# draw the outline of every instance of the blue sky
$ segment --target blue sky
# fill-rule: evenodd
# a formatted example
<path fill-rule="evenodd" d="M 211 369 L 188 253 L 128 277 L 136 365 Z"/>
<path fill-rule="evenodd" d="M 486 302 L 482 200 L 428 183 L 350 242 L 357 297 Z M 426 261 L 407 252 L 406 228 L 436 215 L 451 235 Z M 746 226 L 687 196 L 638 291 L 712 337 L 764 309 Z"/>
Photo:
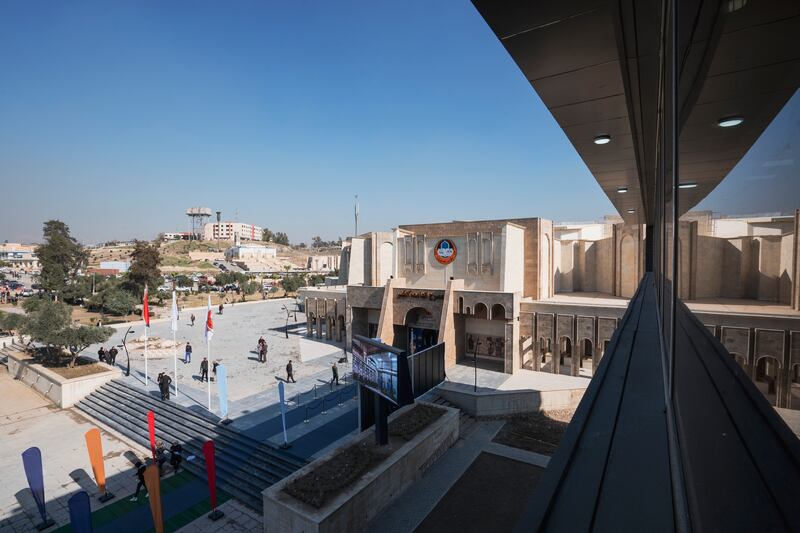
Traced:
<path fill-rule="evenodd" d="M 352 233 L 352 197 L 357 192 L 361 199 L 361 230 L 383 230 L 398 224 L 442 220 L 528 216 L 588 220 L 610 213 L 613 208 L 521 73 L 469 2 L 298 2 L 237 1 L 37 2 L 4 2 L 0 39 L 0 177 L 15 192 L 0 212 L 0 239 L 31 240 L 39 238 L 43 220 L 60 217 L 86 242 L 135 237 L 153 238 L 159 231 L 186 229 L 185 208 L 199 204 L 223 211 L 223 218 L 251 222 L 287 232 L 293 241 L 309 240 L 312 235 L 334 238 Z"/>
<path fill-rule="evenodd" d="M 186 230 L 185 208 L 204 205 L 223 212 L 224 219 L 250 222 L 288 233 L 292 242 L 308 241 L 313 234 L 329 239 L 352 234 L 352 195 L 361 196 L 361 230 L 384 230 L 399 224 L 446 220 L 540 216 L 560 221 L 592 220 L 615 211 L 558 126 L 469 1 L 338 2 L 276 1 L 4 1 L 0 23 L 0 174 L 6 200 L 0 212 L 0 240 L 39 240 L 44 219 L 64 219 L 83 242 L 154 237 L 158 232 Z"/>

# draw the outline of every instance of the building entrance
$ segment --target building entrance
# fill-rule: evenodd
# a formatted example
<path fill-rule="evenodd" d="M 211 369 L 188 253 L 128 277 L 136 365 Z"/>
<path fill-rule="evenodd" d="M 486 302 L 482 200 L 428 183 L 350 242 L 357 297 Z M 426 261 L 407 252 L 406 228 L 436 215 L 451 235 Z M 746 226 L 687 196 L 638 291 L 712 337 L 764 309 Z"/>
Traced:
<path fill-rule="evenodd" d="M 438 338 L 438 331 L 436 330 L 414 327 L 408 327 L 408 340 L 409 354 L 413 354 L 426 349 L 437 344 Z"/>

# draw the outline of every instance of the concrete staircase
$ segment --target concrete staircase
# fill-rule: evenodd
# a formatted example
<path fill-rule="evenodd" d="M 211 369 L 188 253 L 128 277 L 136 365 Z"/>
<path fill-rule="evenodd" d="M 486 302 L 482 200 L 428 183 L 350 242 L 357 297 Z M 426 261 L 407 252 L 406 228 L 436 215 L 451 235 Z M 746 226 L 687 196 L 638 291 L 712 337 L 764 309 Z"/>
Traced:
<path fill-rule="evenodd" d="M 437 394 L 431 399 L 431 403 L 460 410 L 459 419 L 459 439 L 465 439 L 476 427 L 476 419 L 472 417 L 462 410 L 456 405 L 450 402 Z"/>
<path fill-rule="evenodd" d="M 149 438 L 147 422 L 147 412 L 153 409 L 155 417 L 156 438 L 163 441 L 168 448 L 171 443 L 179 442 L 183 447 L 183 467 L 205 480 L 206 474 L 202 445 L 208 440 L 214 440 L 217 486 L 252 509 L 261 512 L 263 505 L 261 491 L 305 465 L 305 461 L 266 443 L 255 440 L 234 429 L 220 425 L 207 415 L 201 415 L 181 406 L 165 401 L 121 380 L 115 380 L 106 384 L 75 405 L 86 414 L 149 449 Z M 185 459 L 190 455 L 197 456 L 192 462 Z"/>

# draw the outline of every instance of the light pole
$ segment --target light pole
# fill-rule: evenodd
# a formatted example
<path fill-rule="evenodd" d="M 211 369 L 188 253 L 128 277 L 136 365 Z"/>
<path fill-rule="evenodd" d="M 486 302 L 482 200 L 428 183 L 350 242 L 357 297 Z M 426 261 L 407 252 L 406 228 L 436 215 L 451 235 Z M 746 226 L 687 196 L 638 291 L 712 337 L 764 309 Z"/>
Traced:
<path fill-rule="evenodd" d="M 128 350 L 126 344 L 126 339 L 128 334 L 133 333 L 132 327 L 129 327 L 124 336 L 123 337 L 123 343 L 122 345 L 125 350 L 126 354 L 127 363 L 126 372 L 126 377 L 130 375 L 130 359 Z"/>
<path fill-rule="evenodd" d="M 285 334 L 286 339 L 288 339 L 289 338 L 288 333 L 288 324 L 290 316 L 290 312 L 287 307 L 284 304 L 282 307 L 286 312 Z"/>

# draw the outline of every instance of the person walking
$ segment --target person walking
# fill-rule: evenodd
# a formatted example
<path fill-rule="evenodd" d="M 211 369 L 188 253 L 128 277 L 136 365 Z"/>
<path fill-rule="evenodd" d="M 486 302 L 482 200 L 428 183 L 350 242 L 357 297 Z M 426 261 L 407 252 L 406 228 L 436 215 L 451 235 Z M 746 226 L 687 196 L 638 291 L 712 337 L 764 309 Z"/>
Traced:
<path fill-rule="evenodd" d="M 187 364 L 191 363 L 192 349 L 191 343 L 187 341 L 185 349 L 185 352 L 184 363 Z"/>
<path fill-rule="evenodd" d="M 108 351 L 108 355 L 107 359 L 110 365 L 114 366 L 115 364 L 117 354 L 118 356 L 118 351 L 116 347 L 112 346 L 110 350 Z"/>
<path fill-rule="evenodd" d="M 289 360 L 286 366 L 287 377 L 286 381 L 289 382 L 296 383 L 296 381 L 293 375 L 293 368 L 291 360 Z"/>
<path fill-rule="evenodd" d="M 259 361 L 262 363 L 266 363 L 268 348 L 267 342 L 265 340 L 261 346 L 259 353 Z"/>
<path fill-rule="evenodd" d="M 200 369 L 201 371 L 201 382 L 204 381 L 208 381 L 208 363 L 207 358 L 204 357 L 201 363 Z"/>
<path fill-rule="evenodd" d="M 332 370 L 332 378 L 331 383 L 336 385 L 337 387 L 339 384 L 339 379 L 338 368 L 336 362 L 334 361 L 331 368 Z"/>
<path fill-rule="evenodd" d="M 224 307 L 222 303 L 220 303 L 218 309 L 218 314 L 221 315 L 223 314 L 223 309 Z"/>
<path fill-rule="evenodd" d="M 195 323 L 196 318 L 194 314 L 191 314 L 190 319 L 191 325 L 192 327 L 196 324 Z"/>
<path fill-rule="evenodd" d="M 216 382 L 217 372 L 217 367 L 220 365 L 219 360 L 214 360 L 212 364 L 212 377 L 211 381 L 212 381 Z"/>
<path fill-rule="evenodd" d="M 134 495 L 128 500 L 135 503 L 138 499 L 138 495 L 141 488 L 145 488 L 145 497 L 149 496 L 144 480 L 144 475 L 146 468 L 143 462 L 137 460 L 134 466 L 135 466 L 136 470 L 135 475 L 137 478 L 137 484 Z"/>

